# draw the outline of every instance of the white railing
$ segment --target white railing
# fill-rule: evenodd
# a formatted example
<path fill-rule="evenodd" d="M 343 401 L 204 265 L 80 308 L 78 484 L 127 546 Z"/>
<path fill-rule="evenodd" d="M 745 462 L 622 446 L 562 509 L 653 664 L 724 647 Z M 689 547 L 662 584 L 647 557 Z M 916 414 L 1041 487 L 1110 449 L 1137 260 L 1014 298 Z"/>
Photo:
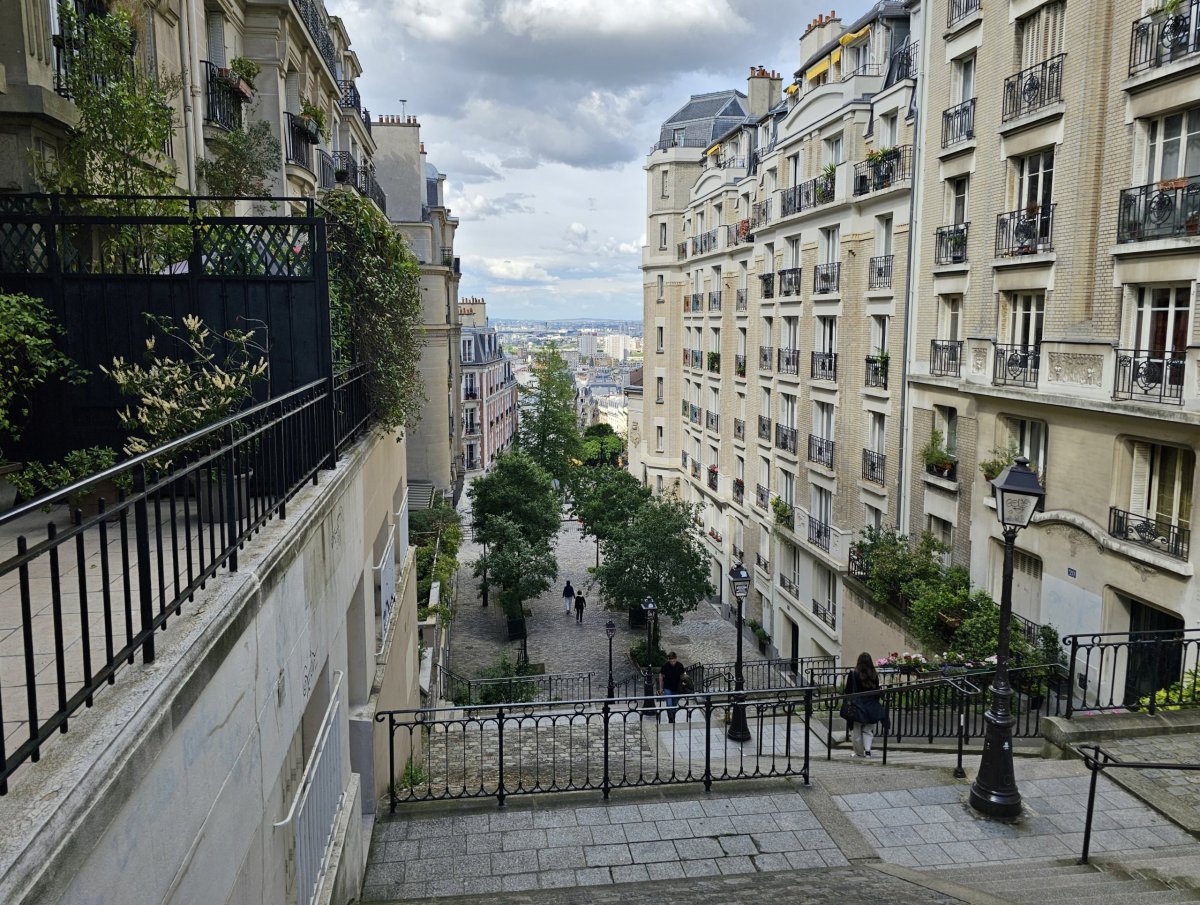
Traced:
<path fill-rule="evenodd" d="M 345 720 L 340 693 L 343 672 L 335 671 L 329 701 L 295 798 L 285 819 L 273 825 L 277 828 L 293 826 L 295 897 L 296 905 L 309 905 L 316 901 L 321 882 L 329 866 L 328 857 L 332 847 L 335 824 L 344 797 L 343 776 L 342 737 Z"/>
<path fill-rule="evenodd" d="M 378 594 L 381 630 L 379 640 L 378 652 L 382 652 L 385 644 L 396 602 L 396 527 L 389 528 L 388 539 L 379 564 L 372 568 L 378 577 Z"/>
<path fill-rule="evenodd" d="M 409 490 L 407 485 L 404 490 L 404 494 L 400 509 L 395 514 L 395 522 L 399 545 L 396 561 L 401 564 L 405 562 L 409 547 Z"/>

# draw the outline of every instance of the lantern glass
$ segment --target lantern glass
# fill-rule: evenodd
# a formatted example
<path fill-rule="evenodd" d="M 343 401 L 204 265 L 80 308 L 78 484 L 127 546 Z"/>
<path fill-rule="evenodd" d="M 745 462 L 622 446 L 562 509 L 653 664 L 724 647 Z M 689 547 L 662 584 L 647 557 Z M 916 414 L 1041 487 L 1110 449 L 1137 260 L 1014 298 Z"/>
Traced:
<path fill-rule="evenodd" d="M 1023 528 L 1028 526 L 1040 500 L 1044 497 L 1045 491 L 1040 484 L 1036 473 L 1028 467 L 1028 460 L 1021 455 L 992 482 L 996 495 L 998 520 L 1006 527 Z"/>

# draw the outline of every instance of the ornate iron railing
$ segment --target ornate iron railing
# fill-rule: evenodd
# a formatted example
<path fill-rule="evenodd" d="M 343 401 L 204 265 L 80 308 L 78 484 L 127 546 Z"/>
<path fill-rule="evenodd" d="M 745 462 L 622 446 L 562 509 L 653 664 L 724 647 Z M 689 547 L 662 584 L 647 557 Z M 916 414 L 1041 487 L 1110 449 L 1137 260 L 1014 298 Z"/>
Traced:
<path fill-rule="evenodd" d="M 812 613 L 834 630 L 837 626 L 836 607 L 832 602 L 821 602 L 814 598 L 812 601 Z M 812 540 L 810 527 L 810 541 Z"/>
<path fill-rule="evenodd" d="M 835 293 L 840 291 L 841 262 L 830 262 L 816 265 L 814 269 L 814 282 L 813 291 L 817 294 Z"/>
<path fill-rule="evenodd" d="M 1003 94 L 1002 121 L 1007 122 L 1035 112 L 1062 100 L 1062 80 L 1066 53 L 1062 53 L 1009 77 L 1004 81 Z"/>
<path fill-rule="evenodd" d="M 771 573 L 771 565 L 769 560 L 761 555 L 761 553 L 756 553 L 755 562 L 756 566 L 762 570 L 765 574 L 770 575 Z M 765 503 L 760 508 L 767 508 Z"/>
<path fill-rule="evenodd" d="M 297 115 L 289 112 L 285 114 L 287 124 L 286 137 L 286 148 L 287 162 L 299 165 L 312 171 L 312 146 L 316 141 L 311 127 Z"/>
<path fill-rule="evenodd" d="M 706 429 L 715 433 L 719 433 L 720 423 L 720 418 L 719 413 L 709 410 L 707 410 L 705 414 L 705 421 Z"/>
<path fill-rule="evenodd" d="M 756 485 L 755 504 L 758 508 L 765 510 L 769 508 L 769 493 L 768 488 L 763 485 Z M 760 555 L 758 558 L 760 566 L 763 563 Z"/>
<path fill-rule="evenodd" d="M 862 452 L 862 479 L 869 482 L 884 486 L 886 470 L 886 455 L 876 451 L 864 448 Z"/>
<path fill-rule="evenodd" d="M 1053 224 L 1055 204 L 1030 206 L 1025 209 L 998 214 L 995 238 L 995 257 L 1003 257 L 1053 251 Z"/>
<path fill-rule="evenodd" d="M 739 418 L 734 418 L 734 437 L 735 439 L 744 441 L 745 437 L 745 423 L 743 419 Z"/>
<path fill-rule="evenodd" d="M 718 227 L 707 231 L 697 236 L 692 240 L 693 244 L 693 254 L 705 254 L 719 250 L 720 244 L 720 234 L 724 229 L 724 227 Z"/>
<path fill-rule="evenodd" d="M 797 432 L 794 428 L 783 425 L 777 424 L 775 428 L 775 447 L 795 455 L 797 451 Z"/>
<path fill-rule="evenodd" d="M 760 346 L 759 365 L 759 369 L 764 371 L 771 372 L 773 365 L 772 354 L 774 350 L 771 346 Z"/>
<path fill-rule="evenodd" d="M 1113 394 L 1115 399 L 1125 399 L 1164 404 L 1182 405 L 1182 395 L 1187 361 L 1178 353 L 1149 353 L 1143 350 L 1117 349 Z"/>
<path fill-rule="evenodd" d="M 829 525 L 819 520 L 811 514 L 808 517 L 808 542 L 828 553 L 830 547 L 831 532 Z"/>
<path fill-rule="evenodd" d="M 941 144 L 942 148 L 947 148 L 974 138 L 974 119 L 976 103 L 976 98 L 972 98 L 943 111 Z"/>
<path fill-rule="evenodd" d="M 1155 183 L 1122 190 L 1120 194 L 1118 213 L 1117 242 L 1124 243 L 1185 236 L 1192 237 L 1200 234 L 1200 174 L 1186 178 L 1166 180 Z"/>
<path fill-rule="evenodd" d="M 752 204 L 749 228 L 752 230 L 769 223 L 771 218 L 771 199 L 767 199 L 763 201 Z"/>
<path fill-rule="evenodd" d="M 913 172 L 913 150 L 911 145 L 887 148 L 874 157 L 861 161 L 855 165 L 853 181 L 853 195 L 858 196 L 885 189 L 912 178 Z"/>
<path fill-rule="evenodd" d="M 310 36 L 320 55 L 328 67 L 331 74 L 336 74 L 337 70 L 336 51 L 333 41 L 328 31 L 328 17 L 318 0 L 293 0 Z"/>
<path fill-rule="evenodd" d="M 1160 518 L 1131 512 L 1113 507 L 1110 510 L 1108 531 L 1110 535 L 1157 551 L 1176 558 L 1187 560 L 1190 546 L 1190 529 Z"/>
<path fill-rule="evenodd" d="M 330 156 L 334 164 L 335 172 L 342 172 L 346 175 L 340 181 L 345 184 L 356 187 L 359 183 L 358 162 L 352 153 L 343 151 L 334 151 Z"/>
<path fill-rule="evenodd" d="M 1002 344 L 996 343 L 995 347 L 993 377 L 993 385 L 1036 387 L 1038 382 L 1038 374 L 1040 366 L 1040 345 L 1029 346 L 1018 344 Z"/>
<path fill-rule="evenodd" d="M 1129 75 L 1134 76 L 1147 70 L 1164 66 L 1200 53 L 1200 0 L 1182 4 L 1174 13 L 1153 12 L 1132 22 L 1130 48 Z"/>
<path fill-rule="evenodd" d="M 834 467 L 835 451 L 836 447 L 835 442 L 829 439 L 810 434 L 808 438 L 808 461 L 818 464 L 831 469 Z"/>
<path fill-rule="evenodd" d="M 1200 706 L 1200 627 L 1182 628 L 1168 630 L 1077 634 L 1063 637 L 1061 643 L 1069 652 L 1067 671 L 1072 694 L 1068 697 L 1066 715 L 1069 719 L 1078 710 L 1090 712 L 1145 708 L 1152 716 L 1159 708 L 1172 707 Z"/>
<path fill-rule="evenodd" d="M 868 289 L 874 289 L 892 288 L 894 256 L 890 255 L 871 257 L 869 264 L 869 272 Z"/>
<path fill-rule="evenodd" d="M 246 99 L 237 86 L 237 77 L 230 78 L 229 70 L 219 67 L 208 61 L 200 61 L 205 70 L 206 99 L 204 114 L 206 122 L 228 131 L 236 131 L 242 128 L 242 108 Z"/>
<path fill-rule="evenodd" d="M 802 269 L 798 267 L 782 269 L 778 272 L 779 280 L 779 293 L 781 297 L 799 295 L 801 292 L 801 279 Z"/>
<path fill-rule="evenodd" d="M 937 227 L 935 238 L 935 265 L 941 265 L 963 263 L 967 261 L 967 246 L 969 235 L 969 223 L 960 223 Z"/>
<path fill-rule="evenodd" d="M 739 504 L 743 503 L 744 497 L 744 480 L 739 478 L 733 480 L 732 485 L 732 495 L 734 502 Z"/>
<path fill-rule="evenodd" d="M 708 310 L 718 312 L 722 310 L 722 290 L 709 291 Z"/>
<path fill-rule="evenodd" d="M 746 378 L 746 365 L 747 367 L 746 355 L 742 354 L 737 354 L 735 357 L 735 375 L 742 378 Z"/>
<path fill-rule="evenodd" d="M 867 580 L 870 576 L 870 567 L 868 562 L 862 554 L 857 542 L 850 547 L 848 557 L 848 574 L 857 579 L 863 581 Z"/>
<path fill-rule="evenodd" d="M 798 375 L 801 353 L 799 349 L 785 348 L 780 348 L 777 353 L 778 372 L 783 374 Z"/>
<path fill-rule="evenodd" d="M 354 80 L 344 79 L 339 79 L 337 83 L 340 91 L 340 95 L 338 101 L 340 107 L 350 109 L 357 111 L 361 111 L 362 107 L 361 102 L 361 96 Z"/>
<path fill-rule="evenodd" d="M 886 389 L 888 385 L 888 373 L 890 357 L 877 356 L 867 356 L 865 360 L 865 386 Z"/>
<path fill-rule="evenodd" d="M 889 87 L 897 82 L 907 79 L 916 79 L 919 73 L 918 62 L 919 41 L 909 41 L 893 53 L 890 61 L 888 74 L 885 83 L 885 87 Z"/>
<path fill-rule="evenodd" d="M 721 358 L 719 352 L 709 351 L 707 355 L 706 363 L 708 372 L 713 373 L 720 373 L 721 365 Z"/>
<path fill-rule="evenodd" d="M 771 417 L 759 415 L 758 418 L 758 439 L 771 442 Z"/>
<path fill-rule="evenodd" d="M 810 375 L 811 379 L 837 382 L 837 353 L 829 352 L 821 352 L 813 351 L 811 355 L 811 368 Z"/>
<path fill-rule="evenodd" d="M 711 490 L 716 491 L 718 488 L 719 473 L 714 466 L 710 466 L 707 472 L 707 485 Z M 712 529 L 710 529 L 710 538 L 715 536 L 711 533 Z"/>
<path fill-rule="evenodd" d="M 944 376 L 961 377 L 962 352 L 963 342 L 952 340 L 932 340 L 930 355 L 930 373 L 934 376 Z"/>
<path fill-rule="evenodd" d="M 781 573 L 778 577 L 779 584 L 781 588 L 793 597 L 797 597 L 798 595 L 796 584 L 789 578 Z"/>
<path fill-rule="evenodd" d="M 760 297 L 763 299 L 770 299 L 774 298 L 775 292 L 775 273 L 767 273 L 759 275 L 760 283 Z"/>
<path fill-rule="evenodd" d="M 736 289 L 735 302 L 735 311 L 741 312 L 748 310 L 748 290 L 744 288 Z"/>
<path fill-rule="evenodd" d="M 336 184 L 336 168 L 333 159 L 329 153 L 322 149 L 317 149 L 317 165 L 318 187 L 322 189 L 332 189 Z"/>

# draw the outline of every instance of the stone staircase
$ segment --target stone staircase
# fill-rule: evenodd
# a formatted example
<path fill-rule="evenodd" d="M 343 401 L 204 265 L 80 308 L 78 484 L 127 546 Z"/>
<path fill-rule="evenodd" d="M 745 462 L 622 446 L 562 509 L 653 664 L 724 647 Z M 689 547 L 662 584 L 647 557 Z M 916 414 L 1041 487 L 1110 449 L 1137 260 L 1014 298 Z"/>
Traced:
<path fill-rule="evenodd" d="M 432 482 L 408 481 L 408 497 L 410 509 L 430 509 L 435 491 Z"/>

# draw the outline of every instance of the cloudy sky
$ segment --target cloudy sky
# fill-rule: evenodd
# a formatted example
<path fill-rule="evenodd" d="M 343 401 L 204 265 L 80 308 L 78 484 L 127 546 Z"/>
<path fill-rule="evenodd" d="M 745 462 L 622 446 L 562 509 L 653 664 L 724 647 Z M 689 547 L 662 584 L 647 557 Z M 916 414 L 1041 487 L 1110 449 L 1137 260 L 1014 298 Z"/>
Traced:
<path fill-rule="evenodd" d="M 799 63 L 799 33 L 817 13 L 830 11 L 828 3 L 783 3 L 775 0 L 393 0 L 326 0 L 328 10 L 344 19 L 365 72 L 358 86 L 374 114 L 407 112 L 418 117 L 429 160 L 447 175 L 448 204 L 460 221 L 456 244 L 463 266 L 460 295 L 486 297 L 492 317 L 641 319 L 640 255 L 645 238 L 643 163 L 662 123 L 693 94 L 736 87 L 745 93 L 748 70 L 756 64 L 782 72 L 785 86 Z M 830 2 L 847 22 L 868 7 L 867 0 Z"/>

